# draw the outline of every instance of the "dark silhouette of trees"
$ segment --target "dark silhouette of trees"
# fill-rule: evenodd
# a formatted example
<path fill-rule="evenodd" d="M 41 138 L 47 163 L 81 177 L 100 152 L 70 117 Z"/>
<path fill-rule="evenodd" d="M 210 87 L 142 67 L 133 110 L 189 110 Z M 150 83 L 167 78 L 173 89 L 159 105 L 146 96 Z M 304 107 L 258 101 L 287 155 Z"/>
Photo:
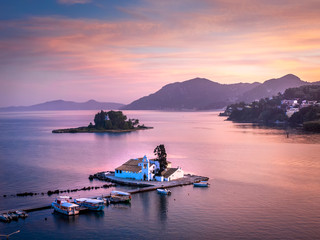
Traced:
<path fill-rule="evenodd" d="M 140 123 L 138 119 L 131 119 L 127 120 L 127 116 L 122 113 L 122 111 L 112 111 L 106 112 L 102 110 L 101 111 L 95 115 L 94 122 L 95 123 L 94 127 L 97 129 L 117 130 L 121 130 L 134 129 L 136 124 Z M 89 125 L 89 127 L 91 127 L 92 128 L 93 127 Z"/>
<path fill-rule="evenodd" d="M 159 162 L 160 166 L 160 172 L 159 170 L 158 175 L 161 174 L 162 171 L 166 169 L 168 164 L 167 159 L 167 154 L 165 148 L 163 144 L 158 145 L 154 150 L 154 154 L 158 157 L 156 158 Z"/>

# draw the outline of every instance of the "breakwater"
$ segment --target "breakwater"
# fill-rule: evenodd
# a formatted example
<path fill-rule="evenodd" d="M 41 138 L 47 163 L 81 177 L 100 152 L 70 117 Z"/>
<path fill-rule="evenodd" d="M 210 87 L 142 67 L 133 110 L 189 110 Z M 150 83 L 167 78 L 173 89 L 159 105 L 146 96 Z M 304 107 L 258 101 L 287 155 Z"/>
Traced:
<path fill-rule="evenodd" d="M 50 196 L 54 194 L 66 193 L 70 193 L 81 191 L 86 191 L 95 190 L 103 188 L 108 188 L 116 186 L 116 184 L 112 183 L 108 183 L 101 186 L 91 186 L 79 188 L 63 190 L 55 189 L 57 190 L 47 190 L 49 191 L 39 193 L 35 192 L 23 192 L 14 194 L 6 195 L 1 196 L 5 198 L 8 197 L 20 197 L 33 196 L 42 195 L 46 195 Z"/>

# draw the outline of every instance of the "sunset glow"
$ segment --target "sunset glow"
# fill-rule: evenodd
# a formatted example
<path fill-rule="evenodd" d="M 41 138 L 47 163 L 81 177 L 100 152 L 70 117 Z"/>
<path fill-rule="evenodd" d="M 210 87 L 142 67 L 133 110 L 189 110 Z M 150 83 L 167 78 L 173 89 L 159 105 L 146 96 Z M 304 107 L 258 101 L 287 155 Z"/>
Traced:
<path fill-rule="evenodd" d="M 196 77 L 203 77 L 221 83 L 250 82 L 259 82 L 291 73 L 299 76 L 302 80 L 312 82 L 320 80 L 320 2 L 316 0 L 298 1 L 294 0 L 272 1 L 261 1 L 249 0 L 238 2 L 226 0 L 216 0 L 152 1 L 56 0 L 45 1 L 37 0 L 24 2 L 13 0 L 1 2 L 0 37 L 0 76 L 1 86 L 0 94 L 1 106 L 22 105 L 29 105 L 56 99 L 83 101 L 91 99 L 127 103 L 156 91 L 164 85 L 173 82 L 182 81 Z"/>

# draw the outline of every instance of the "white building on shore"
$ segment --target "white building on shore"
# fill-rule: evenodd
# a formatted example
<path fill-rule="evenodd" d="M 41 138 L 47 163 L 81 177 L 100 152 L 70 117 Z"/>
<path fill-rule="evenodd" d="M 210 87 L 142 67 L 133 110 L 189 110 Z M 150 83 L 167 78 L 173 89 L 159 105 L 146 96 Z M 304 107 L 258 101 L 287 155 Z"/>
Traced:
<path fill-rule="evenodd" d="M 184 174 L 183 170 L 180 167 L 176 168 L 171 168 L 171 162 L 168 162 L 167 169 L 162 172 L 160 177 L 154 175 L 159 171 L 160 167 L 159 161 L 155 159 L 148 159 L 145 155 L 143 158 L 131 159 L 125 163 L 115 169 L 115 175 L 116 177 L 147 181 L 169 181 L 174 180 L 179 178 L 183 178 Z"/>

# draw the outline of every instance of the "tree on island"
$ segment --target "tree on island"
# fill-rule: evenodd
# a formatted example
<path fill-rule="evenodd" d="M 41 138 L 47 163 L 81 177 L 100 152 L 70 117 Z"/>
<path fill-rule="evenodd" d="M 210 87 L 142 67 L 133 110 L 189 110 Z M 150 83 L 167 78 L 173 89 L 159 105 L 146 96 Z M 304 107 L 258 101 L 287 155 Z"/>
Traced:
<path fill-rule="evenodd" d="M 120 129 L 123 130 L 134 129 L 136 125 L 140 124 L 138 119 L 131 119 L 127 120 L 127 116 L 122 113 L 122 111 L 110 111 L 106 112 L 102 110 L 101 111 L 95 115 L 94 122 L 95 123 L 94 128 L 99 129 L 116 130 Z M 91 123 L 90 122 L 89 128 L 93 127 Z"/>
<path fill-rule="evenodd" d="M 110 111 L 106 112 L 102 110 L 96 114 L 94 118 L 94 125 L 91 121 L 88 126 L 85 126 L 76 128 L 60 129 L 52 130 L 53 133 L 66 133 L 89 132 L 129 132 L 137 130 L 147 129 L 151 129 L 153 127 L 147 127 L 143 125 L 139 125 L 139 119 L 128 119 L 127 121 L 127 116 L 120 111 Z"/>
<path fill-rule="evenodd" d="M 160 175 L 162 171 L 166 169 L 168 164 L 167 159 L 167 154 L 165 148 L 163 144 L 158 145 L 154 150 L 154 154 L 157 156 L 157 160 L 158 160 L 160 165 L 160 169 L 158 173 Z"/>

